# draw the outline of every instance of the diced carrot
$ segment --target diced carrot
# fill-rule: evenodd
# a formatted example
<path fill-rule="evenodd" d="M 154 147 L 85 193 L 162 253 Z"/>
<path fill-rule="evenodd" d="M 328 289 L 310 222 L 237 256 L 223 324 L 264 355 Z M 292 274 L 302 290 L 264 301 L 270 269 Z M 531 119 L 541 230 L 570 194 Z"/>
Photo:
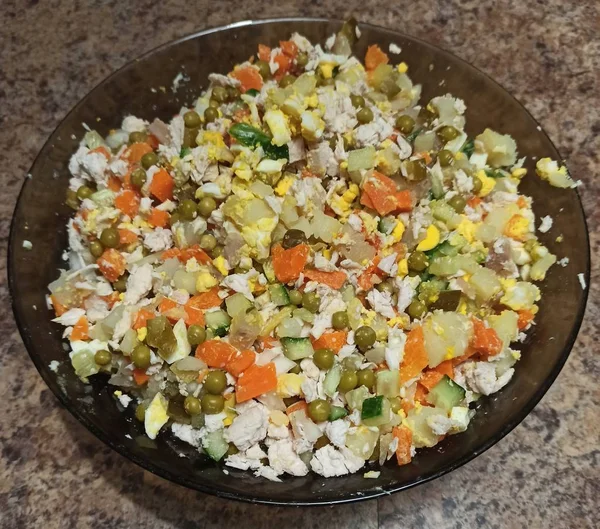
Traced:
<path fill-rule="evenodd" d="M 213 261 L 208 254 L 198 245 L 194 245 L 187 248 L 183 249 L 181 253 L 180 260 L 185 263 L 192 258 L 195 258 L 198 263 L 203 264 L 207 264 Z"/>
<path fill-rule="evenodd" d="M 337 354 L 342 347 L 346 344 L 347 336 L 347 331 L 340 330 L 342 331 L 335 331 L 324 333 L 320 338 L 316 339 L 312 342 L 313 347 L 315 350 L 323 348 L 328 348 L 332 350 Z"/>
<path fill-rule="evenodd" d="M 289 249 L 283 249 L 281 245 L 277 244 L 272 248 L 272 262 L 275 275 L 280 282 L 285 283 L 297 280 L 306 265 L 310 252 L 310 247 L 305 244 L 300 244 Z"/>
<path fill-rule="evenodd" d="M 419 382 L 418 381 L 414 397 L 414 401 L 419 403 L 424 406 L 430 406 L 426 398 L 429 391 L 428 388 Z"/>
<path fill-rule="evenodd" d="M 153 151 L 152 147 L 148 143 L 144 142 L 136 142 L 131 145 L 125 150 L 120 158 L 132 164 L 139 163 L 144 155 L 149 153 Z"/>
<path fill-rule="evenodd" d="M 152 195 L 162 202 L 173 198 L 174 181 L 173 179 L 166 169 L 162 168 L 153 175 L 149 190 L 151 195 Z"/>
<path fill-rule="evenodd" d="M 298 48 L 296 44 L 292 41 L 280 41 L 279 44 L 284 54 L 293 59 L 295 58 L 298 53 Z"/>
<path fill-rule="evenodd" d="M 270 349 L 275 346 L 274 345 L 277 340 L 276 338 L 269 336 L 261 336 L 257 338 L 258 344 L 258 349 L 260 353 L 266 349 Z"/>
<path fill-rule="evenodd" d="M 107 184 L 108 189 L 116 193 L 120 191 L 122 186 L 121 181 L 115 176 L 110 175 L 108 179 Z"/>
<path fill-rule="evenodd" d="M 193 325 L 197 325 L 204 326 L 205 322 L 204 311 L 194 305 L 194 301 L 191 299 L 185 304 L 184 309 L 186 314 L 185 321 L 186 325 L 190 326 Z"/>
<path fill-rule="evenodd" d="M 294 413 L 298 411 L 307 410 L 308 406 L 305 400 L 299 400 L 286 408 L 286 414 L 289 416 Z"/>
<path fill-rule="evenodd" d="M 406 398 L 401 400 L 401 407 L 405 414 L 408 414 L 409 411 L 415 407 L 413 402 Z"/>
<path fill-rule="evenodd" d="M 258 69 L 252 66 L 248 66 L 246 67 L 234 69 L 234 71 L 230 73 L 230 76 L 240 81 L 240 89 L 242 94 L 251 89 L 261 90 L 263 83 L 263 81 Z"/>
<path fill-rule="evenodd" d="M 100 146 L 91 150 L 88 152 L 93 153 L 99 153 L 103 155 L 107 160 L 110 160 L 111 156 L 111 155 L 108 149 L 104 146 Z"/>
<path fill-rule="evenodd" d="M 424 372 L 423 372 L 419 381 L 423 386 L 430 390 L 439 383 L 442 378 L 443 378 L 443 374 L 442 374 L 435 370 L 429 370 Z"/>
<path fill-rule="evenodd" d="M 503 346 L 502 341 L 494 329 L 490 327 L 486 327 L 482 321 L 476 318 L 472 318 L 474 334 L 471 345 L 475 351 L 486 357 L 493 356 L 501 352 Z"/>
<path fill-rule="evenodd" d="M 136 192 L 132 190 L 125 190 L 115 197 L 115 207 L 130 217 L 134 217 L 137 213 L 139 209 L 140 203 L 140 199 Z"/>
<path fill-rule="evenodd" d="M 400 370 L 400 379 L 402 384 L 418 376 L 428 364 L 428 356 L 425 349 L 424 336 L 423 330 L 421 326 L 417 326 L 409 332 L 406 341 L 404 355 Z"/>
<path fill-rule="evenodd" d="M 154 227 L 159 227 L 164 228 L 168 223 L 170 216 L 168 212 L 154 208 L 152 208 L 151 212 L 147 219 L 149 223 Z"/>
<path fill-rule="evenodd" d="M 314 269 L 306 269 L 304 272 L 304 276 L 309 280 L 324 284 L 335 290 L 339 290 L 343 286 L 347 279 L 346 273 L 342 271 L 337 271 L 327 272 Z"/>
<path fill-rule="evenodd" d="M 396 452 L 397 461 L 398 465 L 404 465 L 410 463 L 412 459 L 411 451 L 412 441 L 412 431 L 408 427 L 401 425 L 393 428 L 392 433 L 393 435 L 398 441 Z"/>
<path fill-rule="evenodd" d="M 535 315 L 531 310 L 527 309 L 523 309 L 518 312 L 518 320 L 517 324 L 519 330 L 523 330 L 531 324 L 534 319 Z"/>
<path fill-rule="evenodd" d="M 120 301 L 120 296 L 119 292 L 113 291 L 112 293 L 106 296 L 101 296 L 101 299 L 105 301 L 107 303 L 109 308 L 113 308 L 114 305 L 119 301 Z"/>
<path fill-rule="evenodd" d="M 126 260 L 120 252 L 113 248 L 106 249 L 97 261 L 99 269 L 103 276 L 111 282 L 115 281 L 126 271 Z"/>
<path fill-rule="evenodd" d="M 68 310 L 66 306 L 60 303 L 56 297 L 57 296 L 51 295 L 50 297 L 56 316 L 58 317 L 65 313 Z"/>
<path fill-rule="evenodd" d="M 388 55 L 384 52 L 381 49 L 378 45 L 372 45 L 368 47 L 367 52 L 365 58 L 365 68 L 371 71 L 376 69 L 379 65 L 388 63 L 389 59 Z"/>
<path fill-rule="evenodd" d="M 85 316 L 81 316 L 77 322 L 74 326 L 72 331 L 70 337 L 69 336 L 70 341 L 83 341 L 89 339 L 89 327 L 87 318 Z"/>
<path fill-rule="evenodd" d="M 147 326 L 147 320 L 155 318 L 154 312 L 147 309 L 140 309 L 136 314 L 132 328 L 136 330 Z"/>
<path fill-rule="evenodd" d="M 237 352 L 237 349 L 228 343 L 221 340 L 207 340 L 198 346 L 195 353 L 196 358 L 203 360 L 209 367 L 225 368 Z"/>
<path fill-rule="evenodd" d="M 434 370 L 443 375 L 446 375 L 451 378 L 454 378 L 454 374 L 453 363 L 451 360 L 446 360 L 438 365 Z"/>
<path fill-rule="evenodd" d="M 371 209 L 375 209 L 375 207 L 371 199 L 367 193 L 363 191 L 361 194 L 360 200 L 360 204 L 361 204 L 366 207 Z"/>
<path fill-rule="evenodd" d="M 406 190 L 402 191 L 398 191 L 396 185 L 392 179 L 374 170 L 372 175 L 365 183 L 363 187 L 363 193 L 361 196 L 361 204 L 369 206 L 365 203 L 365 194 L 368 195 L 367 200 L 380 215 L 386 215 L 393 212 L 407 212 L 412 210 L 412 196 L 410 191 Z"/>
<path fill-rule="evenodd" d="M 524 196 L 519 196 L 516 202 L 517 206 L 520 208 L 526 208 L 528 204 L 527 205 L 527 201 Z"/>
<path fill-rule="evenodd" d="M 144 369 L 139 368 L 135 368 L 133 372 L 133 377 L 136 384 L 140 386 L 144 384 L 148 381 L 150 377 L 146 374 Z"/>
<path fill-rule="evenodd" d="M 225 368 L 232 376 L 238 377 L 247 369 L 254 364 L 255 360 L 255 353 L 250 350 L 245 350 L 241 351 L 237 351 L 235 355 L 229 361 Z"/>
<path fill-rule="evenodd" d="M 119 235 L 119 242 L 121 245 L 125 245 L 133 243 L 137 241 L 138 239 L 137 235 L 132 231 L 131 230 L 123 229 L 118 229 Z"/>
<path fill-rule="evenodd" d="M 362 290 L 367 291 L 371 289 L 378 282 L 377 277 L 376 270 L 381 259 L 377 254 L 371 263 L 358 278 L 357 283 Z"/>
<path fill-rule="evenodd" d="M 275 364 L 271 362 L 263 366 L 253 365 L 244 371 L 238 378 L 236 385 L 236 403 L 244 402 L 268 392 L 276 389 L 277 385 L 277 380 Z"/>
<path fill-rule="evenodd" d="M 166 297 L 163 297 L 159 303 L 158 307 L 159 313 L 163 314 L 179 306 L 178 303 L 171 299 Z"/>
<path fill-rule="evenodd" d="M 264 61 L 269 62 L 270 58 L 271 48 L 268 46 L 259 43 L 258 48 L 258 56 L 260 60 Z"/>
<path fill-rule="evenodd" d="M 292 65 L 292 60 L 287 54 L 281 53 L 272 58 L 274 63 L 278 64 L 278 68 L 274 75 L 275 79 L 280 79 L 284 77 L 289 71 Z"/>
<path fill-rule="evenodd" d="M 198 294 L 191 297 L 185 307 L 192 307 L 196 309 L 207 309 L 220 306 L 223 301 L 218 295 L 220 290 L 218 286 L 211 288 L 210 291 Z"/>
<path fill-rule="evenodd" d="M 475 208 L 482 203 L 482 199 L 480 197 L 474 196 L 467 200 L 467 205 L 472 208 Z"/>
<path fill-rule="evenodd" d="M 154 135 L 150 133 L 147 137 L 146 143 L 150 145 L 153 150 L 157 149 L 160 143 L 159 139 Z"/>

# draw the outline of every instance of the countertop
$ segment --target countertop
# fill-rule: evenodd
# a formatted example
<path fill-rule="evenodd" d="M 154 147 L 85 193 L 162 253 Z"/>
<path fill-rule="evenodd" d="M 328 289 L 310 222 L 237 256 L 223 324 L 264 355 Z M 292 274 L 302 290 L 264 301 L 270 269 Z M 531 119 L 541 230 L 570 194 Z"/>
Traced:
<path fill-rule="evenodd" d="M 0 9 L 0 254 L 0 327 L 2 331 L 0 383 L 0 527 L 147 528 L 243 527 L 388 528 L 597 528 L 600 505 L 600 359 L 597 348 L 600 318 L 598 291 L 599 220 L 600 122 L 598 98 L 600 83 L 600 3 L 589 0 L 575 3 L 552 0 L 537 2 L 491 0 L 398 2 L 339 0 L 306 2 L 251 0 L 246 2 L 132 1 L 3 0 Z M 249 505 L 221 500 L 179 487 L 140 469 L 103 445 L 61 408 L 32 365 L 14 325 L 6 282 L 5 257 L 10 219 L 20 186 L 38 150 L 66 112 L 105 76 L 147 50 L 193 31 L 244 19 L 299 15 L 342 17 L 352 13 L 360 20 L 403 31 L 445 48 L 477 66 L 510 89 L 541 123 L 569 164 L 574 177 L 583 181 L 581 192 L 589 224 L 593 257 L 592 282 L 586 317 L 569 360 L 554 385 L 528 418 L 502 441 L 469 464 L 433 482 L 397 495 L 352 505 L 299 510 Z"/>

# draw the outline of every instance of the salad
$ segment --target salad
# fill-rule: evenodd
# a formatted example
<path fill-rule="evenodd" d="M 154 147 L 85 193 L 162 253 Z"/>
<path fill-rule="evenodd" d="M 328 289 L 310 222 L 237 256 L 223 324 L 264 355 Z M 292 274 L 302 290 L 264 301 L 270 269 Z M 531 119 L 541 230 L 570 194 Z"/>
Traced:
<path fill-rule="evenodd" d="M 97 376 L 109 377 L 118 406 L 136 417 L 149 439 L 172 434 L 217 461 L 278 482 L 284 475 L 301 476 L 311 471 L 326 477 L 364 471 L 367 478 L 378 478 L 378 468 L 391 458 L 399 465 L 409 464 L 418 449 L 433 446 L 468 428 L 478 399 L 497 392 L 510 382 L 520 355 L 518 345 L 534 322 L 541 294 L 538 284 L 557 259 L 538 240 L 531 199 L 517 190 L 527 171 L 511 137 L 489 128 L 472 137 L 465 132 L 465 102 L 447 93 L 420 103 L 421 87 L 410 80 L 406 63 L 396 60 L 401 48 L 370 45 L 362 62 L 351 53 L 361 31 L 351 19 L 321 47 L 296 34 L 272 47 L 263 44 L 247 62 L 235 65 L 227 75 L 212 74 L 199 98 L 167 122 L 128 116 L 105 137 L 89 128 L 69 163 L 71 176 L 66 202 L 76 212 L 68 222 L 68 267 L 49 287 L 48 301 L 64 331 L 71 366 L 84 383 Z M 537 161 L 537 174 L 559 188 L 575 186 L 565 168 L 547 158 Z M 552 218 L 542 218 L 539 232 L 551 230 Z"/>

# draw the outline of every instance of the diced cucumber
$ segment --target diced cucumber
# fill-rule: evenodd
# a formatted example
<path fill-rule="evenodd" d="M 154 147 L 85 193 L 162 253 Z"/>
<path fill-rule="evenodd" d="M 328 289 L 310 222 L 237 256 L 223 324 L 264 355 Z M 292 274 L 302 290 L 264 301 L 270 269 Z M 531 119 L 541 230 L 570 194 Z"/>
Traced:
<path fill-rule="evenodd" d="M 362 409 L 361 414 L 361 419 L 370 419 L 375 417 L 379 417 L 383 411 L 383 406 L 384 396 L 375 396 L 377 397 L 368 398 L 363 401 Z"/>
<path fill-rule="evenodd" d="M 299 338 L 285 337 L 280 340 L 282 344 L 285 356 L 290 359 L 295 361 L 312 356 L 314 352 L 312 344 L 309 338 Z"/>
<path fill-rule="evenodd" d="M 341 374 L 342 372 L 340 364 L 334 364 L 329 370 L 323 382 L 323 389 L 326 395 L 332 398 L 337 390 L 337 388 L 341 379 Z"/>
<path fill-rule="evenodd" d="M 289 296 L 287 290 L 283 285 L 277 283 L 275 284 L 269 285 L 269 291 L 272 302 L 277 306 L 284 306 L 289 304 L 290 302 Z"/>
<path fill-rule="evenodd" d="M 375 163 L 376 151 L 373 146 L 368 146 L 361 149 L 357 149 L 353 150 L 348 153 L 348 165 L 347 170 L 350 172 L 355 171 L 359 171 L 362 169 L 370 169 L 374 167 Z"/>
<path fill-rule="evenodd" d="M 208 433 L 204 438 L 202 444 L 203 448 L 214 461 L 219 461 L 227 453 L 229 446 L 223 435 L 223 429 Z"/>
<path fill-rule="evenodd" d="M 384 217 L 379 220 L 378 226 L 378 231 L 387 235 L 391 233 L 395 227 L 398 221 L 393 217 Z"/>
<path fill-rule="evenodd" d="M 339 406 L 331 406 L 330 414 L 328 418 L 329 421 L 334 421 L 338 419 L 342 418 L 348 415 L 348 411 L 343 407 Z"/>
<path fill-rule="evenodd" d="M 214 335 L 217 336 L 222 337 L 226 335 L 228 331 L 230 326 L 231 320 L 230 316 L 225 312 L 221 310 L 216 310 L 218 311 L 206 312 L 205 317 L 206 327 L 213 332 Z"/>
<path fill-rule="evenodd" d="M 460 403 L 465 397 L 465 390 L 459 385 L 454 382 L 451 378 L 446 375 L 445 374 L 438 384 L 432 388 L 427 396 L 427 401 L 435 406 L 449 411 Z"/>
<path fill-rule="evenodd" d="M 263 271 L 265 276 L 269 282 L 274 282 L 276 281 L 276 277 L 274 271 L 274 270 L 271 259 L 268 259 L 263 262 Z"/>
<path fill-rule="evenodd" d="M 231 296 L 225 300 L 227 312 L 232 318 L 239 314 L 243 314 L 250 310 L 253 306 L 252 302 L 246 298 L 242 293 L 236 293 Z"/>
<path fill-rule="evenodd" d="M 378 395 L 382 395 L 389 398 L 396 397 L 400 394 L 400 383 L 399 370 L 382 370 L 377 372 L 376 385 L 376 390 Z"/>

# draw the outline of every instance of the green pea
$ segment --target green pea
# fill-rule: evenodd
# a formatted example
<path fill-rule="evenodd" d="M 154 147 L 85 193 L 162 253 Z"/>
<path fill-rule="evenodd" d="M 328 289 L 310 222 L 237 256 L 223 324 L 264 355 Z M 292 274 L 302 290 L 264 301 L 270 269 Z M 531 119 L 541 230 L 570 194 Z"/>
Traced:
<path fill-rule="evenodd" d="M 285 88 L 291 85 L 295 82 L 296 78 L 295 76 L 290 74 L 287 74 L 280 80 L 279 85 L 281 88 Z"/>
<path fill-rule="evenodd" d="M 83 185 L 78 188 L 77 193 L 77 198 L 81 200 L 83 200 L 91 197 L 91 196 L 94 192 L 90 187 Z"/>
<path fill-rule="evenodd" d="M 411 302 L 407 309 L 410 317 L 414 319 L 421 319 L 427 312 L 427 308 L 425 304 L 420 301 L 416 300 Z"/>
<path fill-rule="evenodd" d="M 418 182 L 424 180 L 427 176 L 427 171 L 425 163 L 421 158 L 417 160 L 410 160 L 406 162 L 405 166 L 411 180 Z"/>
<path fill-rule="evenodd" d="M 433 120 L 437 117 L 437 111 L 434 107 L 429 109 L 429 106 L 425 106 L 420 109 L 419 113 L 419 117 L 425 125 L 430 125 Z"/>
<path fill-rule="evenodd" d="M 303 372 L 299 363 L 295 363 L 297 364 L 289 370 L 290 373 L 295 374 L 300 374 Z"/>
<path fill-rule="evenodd" d="M 364 386 L 368 388 L 368 389 L 372 389 L 375 383 L 375 374 L 373 370 L 369 369 L 361 369 L 357 374 L 357 378 L 358 386 Z"/>
<path fill-rule="evenodd" d="M 176 223 L 181 221 L 181 218 L 179 213 L 175 211 L 176 212 L 171 213 L 171 214 L 169 218 L 169 226 L 171 227 L 175 225 Z"/>
<path fill-rule="evenodd" d="M 187 414 L 191 416 L 197 415 L 201 413 L 201 404 L 199 399 L 189 394 L 184 400 L 184 409 Z"/>
<path fill-rule="evenodd" d="M 115 281 L 112 285 L 114 290 L 118 292 L 125 292 L 127 288 L 127 276 L 123 275 Z"/>
<path fill-rule="evenodd" d="M 224 372 L 220 370 L 215 370 L 208 372 L 203 381 L 204 388 L 210 393 L 214 395 L 219 395 L 224 391 L 227 386 L 226 376 Z"/>
<path fill-rule="evenodd" d="M 191 129 L 187 127 L 184 131 L 182 147 L 191 148 L 196 146 L 196 139 L 198 135 L 199 128 L 195 128 Z"/>
<path fill-rule="evenodd" d="M 412 253 L 411 254 L 408 259 L 407 262 L 409 270 L 417 272 L 422 272 L 427 268 L 428 264 L 428 260 L 427 255 L 423 252 L 417 250 Z"/>
<path fill-rule="evenodd" d="M 144 422 L 145 418 L 146 407 L 145 405 L 141 403 L 137 405 L 135 412 L 135 416 L 138 421 L 143 422 Z"/>
<path fill-rule="evenodd" d="M 453 164 L 454 160 L 454 154 L 450 151 L 446 149 L 441 149 L 438 154 L 438 158 L 442 167 L 447 167 Z"/>
<path fill-rule="evenodd" d="M 94 359 L 95 363 L 101 366 L 104 366 L 110 364 L 112 360 L 112 354 L 107 350 L 99 350 L 94 354 Z"/>
<path fill-rule="evenodd" d="M 104 247 L 111 248 L 116 248 L 119 244 L 120 238 L 118 230 L 115 228 L 107 228 L 102 231 L 100 236 L 100 240 Z"/>
<path fill-rule="evenodd" d="M 104 252 L 104 248 L 101 242 L 97 240 L 95 240 L 90 243 L 90 252 L 95 258 L 99 258 L 103 253 Z"/>
<path fill-rule="evenodd" d="M 343 139 L 344 150 L 347 152 L 353 148 L 354 146 L 354 139 L 352 138 L 350 138 L 345 135 L 342 137 Z"/>
<path fill-rule="evenodd" d="M 150 366 L 151 358 L 151 352 L 150 348 L 145 345 L 141 344 L 134 348 L 132 353 L 131 358 L 134 364 L 137 368 L 144 369 L 148 368 Z"/>
<path fill-rule="evenodd" d="M 227 101 L 228 97 L 227 90 L 225 87 L 219 86 L 215 86 L 212 90 L 212 92 L 211 97 L 217 101 L 221 103 L 223 103 Z"/>
<path fill-rule="evenodd" d="M 295 229 L 288 229 L 283 237 L 282 244 L 283 248 L 289 249 L 304 243 L 307 241 L 305 233 L 301 230 Z"/>
<path fill-rule="evenodd" d="M 201 400 L 201 407 L 203 411 L 207 414 L 216 414 L 221 412 L 224 408 L 224 399 L 222 395 L 205 394 Z"/>
<path fill-rule="evenodd" d="M 448 142 L 456 138 L 460 133 L 456 128 L 452 126 L 446 125 L 437 130 L 436 134 L 440 140 L 444 142 Z"/>
<path fill-rule="evenodd" d="M 358 379 L 356 371 L 352 370 L 347 370 L 342 372 L 339 385 L 338 386 L 338 390 L 343 393 L 345 393 L 356 388 L 358 384 Z"/>
<path fill-rule="evenodd" d="M 228 88 L 227 86 L 227 90 L 228 100 L 233 101 L 239 98 L 240 94 L 240 92 L 238 88 L 233 86 L 229 86 Z"/>
<path fill-rule="evenodd" d="M 75 210 L 78 210 L 80 202 L 77 196 L 77 192 L 74 190 L 68 189 L 66 193 L 66 197 L 65 201 L 67 205 L 71 208 Z"/>
<path fill-rule="evenodd" d="M 195 110 L 191 110 L 186 112 L 183 116 L 185 127 L 190 129 L 197 128 L 201 125 L 201 120 L 199 114 Z"/>
<path fill-rule="evenodd" d="M 315 313 L 319 310 L 320 304 L 320 300 L 317 294 L 313 292 L 304 293 L 302 297 L 302 303 L 303 307 L 310 311 L 310 312 Z"/>
<path fill-rule="evenodd" d="M 290 301 L 291 304 L 296 305 L 296 306 L 301 304 L 302 302 L 302 297 L 303 299 L 302 293 L 297 290 L 290 290 L 288 294 Z"/>
<path fill-rule="evenodd" d="M 415 120 L 411 116 L 407 115 L 401 115 L 396 118 L 395 123 L 396 127 L 402 134 L 406 135 L 410 134 L 413 130 L 415 125 Z"/>
<path fill-rule="evenodd" d="M 216 109 L 218 109 L 221 105 L 219 102 L 214 99 L 210 99 L 209 102 L 209 108 Z"/>
<path fill-rule="evenodd" d="M 349 325 L 349 320 L 348 315 L 346 311 L 337 311 L 332 316 L 332 324 L 333 328 L 337 330 L 341 330 L 346 329 Z"/>
<path fill-rule="evenodd" d="M 317 399 L 309 403 L 308 408 L 308 413 L 311 419 L 312 419 L 316 422 L 322 422 L 327 420 L 329 416 L 331 409 L 331 405 L 326 400 L 322 399 Z"/>
<path fill-rule="evenodd" d="M 181 203 L 178 209 L 180 215 L 184 220 L 191 221 L 198 215 L 198 211 L 196 202 L 190 199 L 184 199 Z"/>
<path fill-rule="evenodd" d="M 188 340 L 191 345 L 198 345 L 204 342 L 206 338 L 206 331 L 201 325 L 194 324 L 189 327 L 187 332 Z"/>
<path fill-rule="evenodd" d="M 299 52 L 297 56 L 296 57 L 296 64 L 301 67 L 305 67 L 308 62 L 308 55 L 304 52 Z"/>
<path fill-rule="evenodd" d="M 380 292 L 386 292 L 391 294 L 394 290 L 394 285 L 392 279 L 388 279 L 376 285 L 376 289 Z"/>
<path fill-rule="evenodd" d="M 364 124 L 368 123 L 372 121 L 374 116 L 372 110 L 366 107 L 365 107 L 363 108 L 362 108 L 357 112 L 356 117 L 359 123 Z"/>
<path fill-rule="evenodd" d="M 352 105 L 356 108 L 363 108 L 365 105 L 365 98 L 359 95 L 353 94 L 350 97 L 350 98 Z"/>
<path fill-rule="evenodd" d="M 448 200 L 448 205 L 450 205 L 457 213 L 461 213 L 464 211 L 466 204 L 466 199 L 460 195 L 456 195 L 454 196 Z"/>
<path fill-rule="evenodd" d="M 215 199 L 211 197 L 203 197 L 200 201 L 197 207 L 198 211 L 200 215 L 206 218 L 210 216 L 212 212 L 216 209 L 217 205 Z"/>
<path fill-rule="evenodd" d="M 327 348 L 324 348 L 315 350 L 313 357 L 313 361 L 320 369 L 325 370 L 329 369 L 333 366 L 335 354 L 331 349 Z"/>
<path fill-rule="evenodd" d="M 144 169 L 148 169 L 153 166 L 158 164 L 159 159 L 157 154 L 153 152 L 149 152 L 149 153 L 144 154 L 141 159 L 141 164 Z"/>
<path fill-rule="evenodd" d="M 204 118 L 206 123 L 210 123 L 215 121 L 219 118 L 219 113 L 217 109 L 209 106 L 204 112 Z"/>
<path fill-rule="evenodd" d="M 393 74 L 384 79 L 381 83 L 379 87 L 379 91 L 386 95 L 390 100 L 394 97 L 400 92 L 400 88 L 396 80 L 397 76 Z"/>
<path fill-rule="evenodd" d="M 369 326 L 360 326 L 355 332 L 355 343 L 361 351 L 365 351 L 369 348 L 375 343 L 376 339 L 376 334 L 373 328 Z"/>
<path fill-rule="evenodd" d="M 478 195 L 480 192 L 482 188 L 482 180 L 475 176 L 472 178 L 473 182 L 473 189 L 472 191 L 474 195 Z"/>
<path fill-rule="evenodd" d="M 217 241 L 215 237 L 211 234 L 203 234 L 200 240 L 200 247 L 205 250 L 211 251 L 212 250 L 216 247 L 217 243 Z"/>
<path fill-rule="evenodd" d="M 138 166 L 131 174 L 131 182 L 134 187 L 140 188 L 146 183 L 147 179 L 146 171 L 142 168 Z"/>
<path fill-rule="evenodd" d="M 147 138 L 147 133 L 143 131 L 134 131 L 129 134 L 129 139 L 128 137 L 129 144 L 146 142 Z"/>
<path fill-rule="evenodd" d="M 223 255 L 224 249 L 225 248 L 221 245 L 218 245 L 212 250 L 211 255 L 213 259 L 214 259 L 222 255 Z"/>
<path fill-rule="evenodd" d="M 261 76 L 265 80 L 270 78 L 271 74 L 270 67 L 268 62 L 263 60 L 258 60 L 255 64 L 255 65 L 258 69 Z"/>
<path fill-rule="evenodd" d="M 392 412 L 397 414 L 402 409 L 401 400 L 399 397 L 393 397 L 389 399 L 390 405 Z"/>

